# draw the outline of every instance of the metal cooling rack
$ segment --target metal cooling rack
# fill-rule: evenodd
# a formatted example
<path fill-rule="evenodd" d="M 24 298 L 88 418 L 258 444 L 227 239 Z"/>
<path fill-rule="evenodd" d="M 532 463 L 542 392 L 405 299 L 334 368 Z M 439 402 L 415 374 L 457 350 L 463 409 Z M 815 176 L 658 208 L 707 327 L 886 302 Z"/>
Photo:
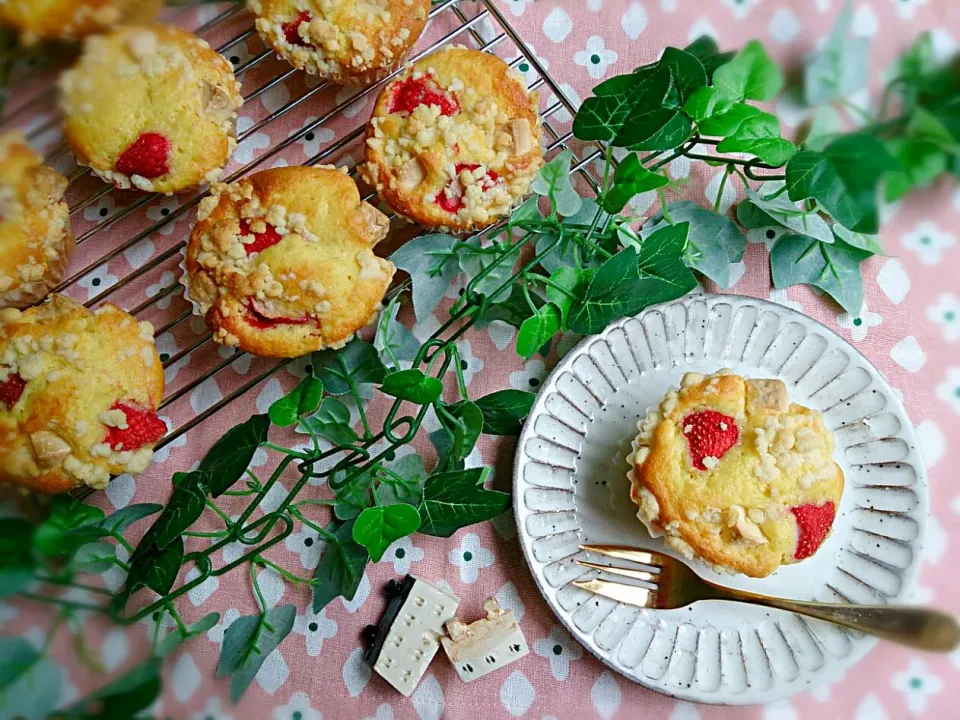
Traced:
<path fill-rule="evenodd" d="M 591 172 L 593 161 L 603 155 L 595 146 L 583 146 L 574 141 L 570 131 L 557 127 L 560 110 L 572 117 L 577 109 L 492 0 L 448 0 L 432 6 L 428 27 L 409 60 L 414 61 L 448 44 L 458 43 L 503 56 L 512 48 L 518 56 L 509 63 L 514 69 L 526 62 L 539 76 L 528 88 L 541 90 L 541 114 L 547 137 L 546 156 L 568 147 L 574 154 L 573 170 L 597 192 L 599 183 Z M 68 275 L 54 291 L 69 292 L 78 282 L 134 246 L 192 211 L 204 195 L 204 191 L 179 196 L 180 205 L 157 221 L 127 231 L 93 262 L 79 260 L 85 243 L 100 239 L 106 231 L 131 218 L 136 210 L 162 203 L 162 196 L 144 194 L 77 235 L 77 250 L 68 268 Z M 222 180 L 230 183 L 255 170 L 296 141 L 344 117 L 342 111 L 360 99 L 378 92 L 399 70 L 387 78 L 339 102 L 324 99 L 321 95 L 333 85 L 322 81 L 265 116 L 238 135 L 238 144 L 315 97 L 318 117 L 283 140 L 266 148 L 249 163 L 229 171 Z M 269 62 L 273 51 L 263 49 L 248 13 L 237 2 L 198 27 L 187 27 L 200 37 L 213 38 L 235 23 L 244 29 L 215 49 L 229 58 L 249 39 L 261 49 L 243 62 L 236 56 L 233 67 L 243 86 L 246 105 L 299 72 L 283 62 L 276 73 L 252 89 L 246 78 L 254 69 Z M 40 109 L 54 104 L 57 91 L 50 85 L 12 111 L 2 122 L 3 128 L 24 127 L 28 140 L 35 145 L 59 128 L 62 119 L 56 111 L 42 116 Z M 259 369 L 219 400 L 171 430 L 156 446 L 159 450 L 221 410 L 292 361 L 271 361 L 265 369 Z M 158 337 L 190 321 L 192 311 L 163 311 L 163 301 L 183 294 L 176 279 L 145 300 L 125 309 L 142 319 L 150 313 Z M 108 299 L 122 307 L 126 304 L 112 296 L 142 279 L 151 271 L 175 261 L 185 245 L 189 232 L 187 228 L 180 237 L 145 263 L 84 303 L 88 308 Z M 97 182 L 87 168 L 77 167 L 69 172 L 68 200 L 74 224 L 85 209 L 119 192 L 112 186 Z M 211 352 L 199 375 L 174 388 L 169 387 L 159 409 L 166 408 L 207 380 L 216 377 L 246 353 L 237 349 L 223 357 Z M 303 164 L 335 163 L 351 148 L 361 153 L 366 117 L 355 117 L 334 141 Z M 212 335 L 206 331 L 163 361 L 165 369 L 212 343 Z M 69 152 L 62 141 L 46 154 L 48 164 L 69 160 Z M 166 20 L 178 24 L 197 7 L 172 10 Z M 393 227 L 400 221 L 390 213 Z M 553 93 L 549 106 L 544 100 Z"/>

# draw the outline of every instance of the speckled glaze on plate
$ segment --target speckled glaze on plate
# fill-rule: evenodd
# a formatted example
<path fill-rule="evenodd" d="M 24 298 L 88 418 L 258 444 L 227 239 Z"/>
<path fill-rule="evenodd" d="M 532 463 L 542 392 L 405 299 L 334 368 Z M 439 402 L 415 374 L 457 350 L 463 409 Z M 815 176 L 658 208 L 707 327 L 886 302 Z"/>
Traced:
<path fill-rule="evenodd" d="M 914 431 L 901 402 L 876 368 L 841 337 L 804 315 L 771 302 L 731 295 L 693 295 L 611 324 L 601 334 L 586 338 L 559 363 L 542 387 L 517 446 L 514 481 L 514 507 L 522 549 L 542 594 L 570 633 L 605 664 L 646 687 L 693 702 L 736 704 L 767 703 L 839 678 L 874 645 L 875 640 L 790 613 L 713 600 L 672 611 L 641 610 L 580 590 L 571 581 L 597 573 L 575 564 L 580 543 L 622 543 L 677 555 L 646 533 L 629 498 L 626 460 L 637 423 L 687 371 L 709 373 L 725 366 L 746 377 L 782 378 L 792 401 L 821 410 L 837 439 L 835 458 L 844 470 L 847 483 L 832 532 L 815 556 L 761 579 L 716 574 L 701 562 L 694 565 L 701 576 L 734 587 L 785 597 L 868 604 L 906 601 L 919 568 L 922 535 L 927 515 L 927 482 Z"/>

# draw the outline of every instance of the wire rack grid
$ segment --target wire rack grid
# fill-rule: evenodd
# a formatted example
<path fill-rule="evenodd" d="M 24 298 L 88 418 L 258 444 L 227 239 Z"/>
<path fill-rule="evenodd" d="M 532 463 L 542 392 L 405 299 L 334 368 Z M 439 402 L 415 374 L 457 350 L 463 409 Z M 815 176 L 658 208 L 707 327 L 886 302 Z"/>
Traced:
<path fill-rule="evenodd" d="M 203 196 L 203 190 L 174 199 L 122 191 L 98 181 L 87 168 L 77 167 L 59 136 L 60 116 L 53 107 L 57 95 L 51 84 L 15 108 L 3 122 L 5 129 L 20 127 L 34 145 L 50 146 L 46 161 L 66 174 L 70 182 L 67 196 L 78 245 L 65 278 L 55 290 L 80 298 L 88 308 L 108 300 L 153 323 L 168 383 L 159 411 L 177 418 L 157 447 L 158 452 L 229 405 L 292 362 L 256 359 L 257 366 L 244 375 L 226 373 L 247 354 L 242 351 L 217 346 L 183 297 L 178 279 L 180 257 L 192 226 L 193 210 Z M 298 141 L 312 141 L 322 134 L 331 140 L 302 164 L 353 164 L 362 154 L 366 118 L 350 110 L 377 93 L 395 74 L 364 89 L 338 89 L 329 82 L 311 83 L 308 77 L 301 92 L 278 105 L 266 100 L 285 83 L 298 73 L 263 47 L 242 4 L 205 8 L 214 15 L 197 25 L 197 7 L 172 10 L 166 21 L 184 25 L 208 41 L 224 37 L 214 47 L 231 60 L 244 88 L 245 111 L 258 99 L 269 111 L 257 119 L 242 117 L 238 125 L 238 153 L 222 181 L 231 182 L 255 170 L 287 163 L 280 155 Z M 510 58 L 509 64 L 526 75 L 530 90 L 541 90 L 541 117 L 547 136 L 547 156 L 567 147 L 574 153 L 573 169 L 595 192 L 599 187 L 591 164 L 603 154 L 597 147 L 578 144 L 565 126 L 577 109 L 493 0 L 448 0 L 433 6 L 426 32 L 408 60 L 414 61 L 452 42 Z M 260 132 L 307 103 L 318 115 L 253 157 L 240 150 Z M 230 389 L 203 406 L 178 407 L 196 388 L 212 381 Z M 388 211 L 392 225 L 405 238 L 423 231 L 404 227 L 406 223 Z M 176 382 L 179 368 L 189 362 L 192 371 L 183 382 Z M 152 252 L 145 262 L 136 259 L 144 245 Z M 115 266 L 129 271 L 114 276 Z M 365 191 L 363 199 L 370 200 L 375 193 Z"/>

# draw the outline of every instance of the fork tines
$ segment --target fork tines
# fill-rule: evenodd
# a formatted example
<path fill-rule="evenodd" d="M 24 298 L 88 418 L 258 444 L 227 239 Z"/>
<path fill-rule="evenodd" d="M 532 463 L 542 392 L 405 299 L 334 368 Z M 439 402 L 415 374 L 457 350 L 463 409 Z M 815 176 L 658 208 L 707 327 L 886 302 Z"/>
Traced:
<path fill-rule="evenodd" d="M 631 578 L 652 585 L 653 589 L 594 578 L 587 580 L 575 580 L 573 584 L 585 590 L 608 597 L 617 601 L 641 607 L 655 607 L 660 573 L 606 565 L 584 560 L 576 559 L 577 564 L 614 575 Z M 609 557 L 638 563 L 658 570 L 663 566 L 664 556 L 655 552 L 635 549 L 628 546 L 610 545 L 580 545 L 581 550 Z"/>
<path fill-rule="evenodd" d="M 617 545 L 579 545 L 581 550 L 620 559 L 638 563 L 653 567 L 661 567 L 664 563 L 664 556 L 658 552 L 635 549 L 629 546 Z"/>

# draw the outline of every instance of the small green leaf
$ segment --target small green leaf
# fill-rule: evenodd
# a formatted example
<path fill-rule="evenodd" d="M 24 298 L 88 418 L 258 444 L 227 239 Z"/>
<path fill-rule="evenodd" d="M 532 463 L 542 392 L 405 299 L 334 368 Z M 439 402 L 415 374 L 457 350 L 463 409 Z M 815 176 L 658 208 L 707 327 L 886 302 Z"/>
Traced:
<path fill-rule="evenodd" d="M 736 134 L 739 129 L 747 122 L 756 118 L 772 118 L 776 121 L 775 117 L 743 102 L 734 102 L 727 109 L 704 119 L 698 123 L 698 129 L 701 134 L 707 136 L 725 138 Z"/>
<path fill-rule="evenodd" d="M 470 401 L 463 401 L 450 405 L 435 405 L 435 411 L 443 429 L 447 431 L 451 439 L 451 444 L 448 455 L 454 460 L 463 460 L 471 453 L 483 429 L 483 416 L 478 406 Z"/>
<path fill-rule="evenodd" d="M 423 405 L 432 403 L 439 399 L 443 392 L 443 383 L 435 377 L 427 376 L 418 369 L 409 369 L 392 373 L 386 376 L 381 387 L 381 391 L 386 394 L 404 400 Z"/>
<path fill-rule="evenodd" d="M 523 247 L 521 243 L 514 244 L 512 251 L 507 244 L 499 243 L 483 244 L 479 234 L 463 241 L 459 259 L 461 268 L 467 276 L 468 280 L 472 281 L 483 273 L 483 277 L 470 285 L 470 289 L 478 293 L 490 296 L 512 276 L 514 267 Z M 480 252 L 491 248 L 498 248 L 498 253 Z"/>
<path fill-rule="evenodd" d="M 786 166 L 786 182 L 790 199 L 796 201 L 813 198 L 841 224 L 853 231 L 874 234 L 880 229 L 877 205 L 878 184 L 885 173 L 899 169 L 898 164 L 876 137 L 865 133 L 857 133 L 842 137 L 828 145 L 822 152 L 802 151 L 793 156 Z"/>
<path fill-rule="evenodd" d="M 51 504 L 51 512 L 48 518 L 32 532 L 34 546 L 39 552 L 52 557 L 70 555 L 81 546 L 106 534 L 101 525 L 105 517 L 102 510 L 78 501 L 67 494 L 55 496 Z"/>
<path fill-rule="evenodd" d="M 716 148 L 719 153 L 745 153 L 753 155 L 769 165 L 778 166 L 785 164 L 796 151 L 796 147 L 790 142 L 780 137 L 780 122 L 773 116 L 767 113 L 762 113 L 744 121 L 734 134 L 721 141 Z"/>
<path fill-rule="evenodd" d="M 478 324 L 478 328 L 495 320 L 501 320 L 518 329 L 526 319 L 534 314 L 526 300 L 523 292 L 516 282 L 511 287 L 510 294 L 502 301 L 488 305 Z M 531 294 L 531 298 L 538 309 L 544 302 L 535 294 Z"/>
<path fill-rule="evenodd" d="M 231 676 L 230 689 L 231 702 L 237 703 L 260 669 L 267 657 L 292 630 L 296 614 L 296 605 L 286 604 L 268 610 L 262 614 L 238 617 L 225 631 L 216 673 L 217 677 Z"/>
<path fill-rule="evenodd" d="M 115 718 L 142 718 L 141 712 L 155 701 L 160 693 L 162 683 L 160 674 L 161 662 L 158 658 L 150 658 L 83 699 L 65 711 L 62 717 L 72 720 L 111 720 Z M 45 678 L 46 682 L 50 682 L 50 678 Z"/>
<path fill-rule="evenodd" d="M 523 322 L 519 330 L 516 342 L 516 348 L 519 355 L 527 359 L 531 357 L 541 348 L 556 334 L 560 327 L 560 311 L 554 304 L 547 304 L 538 309 L 537 313 Z"/>
<path fill-rule="evenodd" d="M 850 37 L 853 11 L 852 3 L 848 1 L 843 6 L 827 40 L 806 62 L 804 70 L 803 87 L 806 104 L 812 106 L 822 105 L 837 99 L 848 97 L 866 86 L 869 74 L 869 38 L 861 36 Z"/>
<path fill-rule="evenodd" d="M 801 235 L 782 236 L 770 253 L 771 273 L 775 287 L 780 289 L 803 283 L 813 285 L 828 293 L 852 316 L 859 314 L 863 303 L 863 287 L 860 263 L 871 254 L 840 241 L 828 244 Z"/>
<path fill-rule="evenodd" d="M 518 228 L 528 230 L 541 229 L 544 218 L 539 208 L 539 196 L 535 194 L 528 198 L 512 212 L 507 224 L 508 229 Z"/>
<path fill-rule="evenodd" d="M 713 76 L 713 86 L 733 101 L 747 99 L 762 101 L 770 100 L 777 96 L 783 85 L 784 79 L 781 70 L 770 58 L 762 44 L 757 40 L 751 40 L 744 47 L 731 61 L 716 69 Z"/>
<path fill-rule="evenodd" d="M 270 420 L 276 425 L 283 427 L 288 427 L 297 423 L 299 419 L 316 411 L 320 404 L 323 394 L 323 383 L 311 374 L 307 374 L 291 392 L 275 401 L 270 407 L 268 412 Z"/>
<path fill-rule="evenodd" d="M 387 372 L 374 346 L 356 338 L 340 350 L 324 350 L 311 354 L 311 364 L 315 375 L 321 380 L 326 391 L 334 395 L 342 395 L 350 392 L 349 378 L 357 385 L 378 384 L 382 382 Z M 424 264 L 429 261 L 421 258 L 420 262 Z M 449 283 L 443 285 L 445 291 Z M 416 308 L 416 293 L 414 299 Z"/>
<path fill-rule="evenodd" d="M 708 82 L 712 82 L 714 72 L 719 67 L 727 63 L 734 57 L 735 53 L 731 52 L 721 53 L 714 39 L 707 35 L 701 35 L 684 49 L 684 50 L 699 59 L 707 75 Z"/>
<path fill-rule="evenodd" d="M 833 232 L 837 238 L 853 248 L 861 250 L 872 255 L 884 255 L 885 253 L 882 247 L 877 240 L 877 236 L 852 232 L 836 222 L 832 227 Z"/>
<path fill-rule="evenodd" d="M 373 505 L 373 500 L 371 490 L 374 480 L 372 471 L 368 469 L 356 475 L 336 490 L 335 495 L 334 514 L 337 519 L 345 521 L 352 519 L 359 515 L 364 509 Z M 345 479 L 348 471 L 341 470 L 335 472 Z"/>
<path fill-rule="evenodd" d="M 199 619 L 196 623 L 187 626 L 187 635 L 182 635 L 179 628 L 175 628 L 158 643 L 155 653 L 157 657 L 162 658 L 169 656 L 175 649 L 192 638 L 204 634 L 217 624 L 221 615 L 217 612 L 213 612 Z"/>
<path fill-rule="evenodd" d="M 360 439 L 351 426 L 351 416 L 349 408 L 341 401 L 336 398 L 328 396 L 322 402 L 319 409 L 312 416 L 302 419 L 297 431 L 301 433 L 308 433 L 312 430 L 316 435 L 323 437 L 338 445 L 348 445 Z"/>
<path fill-rule="evenodd" d="M 341 596 L 348 601 L 353 599 L 362 578 L 365 566 L 369 559 L 367 550 L 353 540 L 353 520 L 343 523 L 333 523 L 327 527 L 328 531 L 334 532 L 336 539 L 328 542 L 315 573 L 315 579 L 319 581 L 314 587 L 313 612 L 317 613 L 336 597 Z"/>
<path fill-rule="evenodd" d="M 482 413 L 483 421 L 483 432 L 490 435 L 511 436 L 519 435 L 524 421 L 528 414 L 536 398 L 536 394 L 519 390 L 509 389 L 492 393 L 476 400 L 476 404 Z"/>
<path fill-rule="evenodd" d="M 151 549 L 144 551 L 139 550 L 148 542 L 147 536 L 141 542 L 131 561 L 124 592 L 129 595 L 141 587 L 147 587 L 160 595 L 166 595 L 175 581 L 183 562 L 184 546 L 182 537 L 178 536 L 163 549 L 158 549 L 151 542 L 145 546 Z"/>
<path fill-rule="evenodd" d="M 552 285 L 547 286 L 546 293 L 549 300 L 559 309 L 561 316 L 561 330 L 568 331 L 568 316 L 573 306 L 584 294 L 594 271 L 590 270 L 581 270 L 570 267 L 560 267 L 551 274 L 550 279 Z M 565 292 L 553 286 L 566 289 Z"/>
<path fill-rule="evenodd" d="M 570 178 L 570 169 L 574 154 L 569 150 L 565 149 L 543 166 L 531 186 L 532 191 L 539 195 L 549 197 L 555 212 L 562 216 L 569 216 L 575 214 L 580 208 L 582 200 L 580 196 L 573 187 Z"/>
<path fill-rule="evenodd" d="M 34 568 L 36 563 L 32 551 L 35 526 L 25 519 L 13 517 L 4 519 L 0 526 L 0 599 L 13 595 L 34 581 Z"/>
<path fill-rule="evenodd" d="M 153 503 L 136 504 L 128 505 L 118 510 L 103 520 L 100 524 L 106 534 L 113 535 L 119 535 L 128 527 L 139 520 L 161 511 L 163 507 L 162 505 Z"/>
<path fill-rule="evenodd" d="M 378 497 L 382 506 L 402 502 L 417 506 L 422 498 L 423 485 L 427 476 L 424 467 L 423 458 L 419 455 L 414 453 L 385 464 L 385 467 L 405 481 L 400 483 L 391 477 L 381 474 L 381 483 L 378 489 Z"/>
<path fill-rule="evenodd" d="M 188 473 L 174 473 L 174 491 L 167 505 L 150 530 L 150 536 L 157 548 L 162 549 L 184 533 L 200 516 L 205 508 L 208 476 L 205 472 L 199 470 Z"/>
<path fill-rule="evenodd" d="M 666 47 L 659 61 L 659 65 L 667 67 L 670 71 L 673 78 L 673 83 L 679 95 L 680 104 L 685 103 L 690 96 L 699 89 L 707 85 L 708 80 L 706 72 L 702 63 L 698 57 L 690 52 L 672 47 Z"/>
<path fill-rule="evenodd" d="M 420 527 L 420 517 L 416 507 L 403 503 L 367 508 L 358 516 L 353 528 L 353 539 L 367 549 L 373 562 L 379 562 L 386 550 L 394 541 L 412 534 Z"/>
<path fill-rule="evenodd" d="M 377 330 L 373 346 L 379 351 L 382 362 L 386 365 L 399 370 L 401 362 L 412 362 L 420 348 L 420 343 L 413 334 L 411 330 L 397 320 L 397 315 L 400 307 L 398 294 L 381 314 L 377 324 Z"/>
<path fill-rule="evenodd" d="M 409 273 L 413 285 L 412 296 L 416 319 L 421 322 L 430 315 L 440 302 L 453 279 L 460 269 L 456 249 L 458 242 L 454 236 L 447 234 L 427 234 L 407 241 L 389 258 L 399 268 Z M 329 393 L 340 394 L 347 392 L 346 388 L 339 392 L 333 389 L 326 378 L 322 378 Z"/>
<path fill-rule="evenodd" d="M 4 719 L 23 718 L 27 720 L 47 720 L 59 702 L 66 673 L 36 650 L 25 638 L 13 635 L 0 637 L 0 700 L 2 704 L 0 711 Z"/>
<path fill-rule="evenodd" d="M 748 200 L 741 203 L 737 210 L 738 221 L 745 227 L 752 228 L 780 225 L 791 230 L 795 233 L 809 236 L 823 242 L 832 243 L 834 238 L 829 225 L 817 212 L 804 210 L 782 193 L 783 182 L 766 182 L 757 190 L 747 189 Z"/>
<path fill-rule="evenodd" d="M 631 198 L 643 192 L 663 187 L 669 183 L 669 179 L 662 174 L 651 172 L 643 167 L 639 158 L 635 153 L 630 153 L 617 167 L 613 176 L 613 184 L 603 197 L 603 209 L 607 212 L 612 214 L 619 213 Z"/>
<path fill-rule="evenodd" d="M 475 468 L 469 470 L 435 473 L 428 478 L 424 487 L 424 496 L 419 508 L 421 520 L 420 532 L 439 537 L 449 537 L 460 528 L 490 519 L 500 514 L 509 506 L 510 494 L 484 489 L 483 484 L 488 472 L 488 468 Z"/>
<path fill-rule="evenodd" d="M 267 414 L 254 415 L 246 421 L 228 430 L 210 449 L 200 463 L 198 470 L 207 473 L 207 486 L 214 498 L 218 497 L 243 476 L 258 447 L 267 440 L 270 422 Z"/>
<path fill-rule="evenodd" d="M 71 562 L 70 567 L 76 572 L 100 574 L 114 566 L 114 559 L 116 555 L 116 545 L 102 541 L 96 541 L 82 546 L 78 549 Z"/>

